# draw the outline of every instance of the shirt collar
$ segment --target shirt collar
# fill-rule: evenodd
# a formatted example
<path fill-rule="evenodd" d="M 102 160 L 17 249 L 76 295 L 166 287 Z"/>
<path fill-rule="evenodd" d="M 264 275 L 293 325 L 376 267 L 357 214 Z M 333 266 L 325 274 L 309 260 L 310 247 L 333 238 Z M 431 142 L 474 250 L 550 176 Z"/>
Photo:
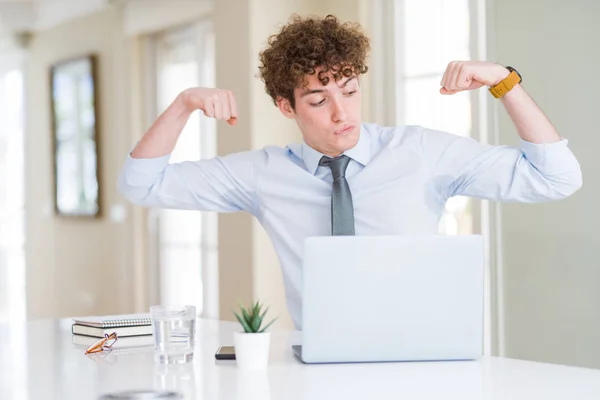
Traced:
<path fill-rule="evenodd" d="M 371 152 L 369 134 L 365 129 L 362 124 L 358 142 L 354 147 L 344 152 L 345 155 L 365 166 L 367 165 L 371 158 Z M 320 160 L 324 155 L 303 142 L 299 150 L 300 150 L 298 155 L 302 158 L 307 169 L 311 174 L 315 174 L 319 165 Z"/>

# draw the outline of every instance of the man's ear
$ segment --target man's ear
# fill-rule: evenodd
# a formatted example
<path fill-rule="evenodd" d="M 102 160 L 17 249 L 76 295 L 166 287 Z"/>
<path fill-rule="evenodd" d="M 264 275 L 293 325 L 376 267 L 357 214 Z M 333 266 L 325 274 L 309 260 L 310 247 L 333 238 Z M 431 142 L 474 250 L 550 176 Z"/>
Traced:
<path fill-rule="evenodd" d="M 295 118 L 295 113 L 288 99 L 278 96 L 276 102 L 278 107 L 282 114 L 288 118 L 293 119 Z"/>

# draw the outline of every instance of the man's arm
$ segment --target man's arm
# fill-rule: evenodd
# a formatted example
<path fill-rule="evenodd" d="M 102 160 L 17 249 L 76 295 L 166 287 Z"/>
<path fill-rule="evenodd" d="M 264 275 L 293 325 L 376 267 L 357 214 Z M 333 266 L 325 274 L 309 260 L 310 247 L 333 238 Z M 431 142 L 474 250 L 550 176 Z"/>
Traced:
<path fill-rule="evenodd" d="M 520 137 L 526 141 L 539 144 L 556 142 L 562 139 L 552 124 L 539 107 L 527 93 L 521 85 L 517 84 L 514 88 L 504 95 L 501 100 L 504 105 L 507 112 L 514 124 Z"/>
<path fill-rule="evenodd" d="M 561 140 L 561 138 L 551 123 L 539 107 L 519 83 L 514 88 L 505 94 L 501 99 L 521 138 L 526 141 L 533 143 L 552 143 Z M 440 92 L 445 95 L 457 93 L 461 91 L 477 89 L 483 86 L 493 87 L 508 76 L 510 71 L 502 65 L 487 62 L 471 61 L 464 62 L 451 62 L 448 66 L 442 79 Z"/>
<path fill-rule="evenodd" d="M 518 84 L 501 98 L 521 138 L 520 148 L 486 145 L 469 138 L 464 138 L 436 131 L 423 131 L 423 149 L 431 165 L 434 182 L 443 198 L 460 195 L 503 201 L 535 202 L 562 199 L 572 194 L 581 187 L 582 179 L 579 163 L 567 146 L 567 141 L 560 137 L 553 126 L 530 96 Z M 450 62 L 442 79 L 440 93 L 450 95 L 460 91 L 477 89 L 483 86 L 494 86 L 508 76 L 509 70 L 500 65 L 486 62 Z"/>
<path fill-rule="evenodd" d="M 581 172 L 579 164 L 567 145 L 567 140 L 544 144 L 532 143 L 521 139 L 520 148 L 507 146 L 494 146 L 480 143 L 472 138 L 462 137 L 444 132 L 421 128 L 420 133 L 424 157 L 431 171 L 431 182 L 444 201 L 450 197 L 460 195 L 500 201 L 526 202 L 530 203 L 563 199 L 577 191 L 581 186 Z"/>
<path fill-rule="evenodd" d="M 197 109 L 203 111 L 206 116 L 225 120 L 233 126 L 237 121 L 237 108 L 234 96 L 231 91 L 211 88 L 191 88 L 180 93 L 174 101 L 152 125 L 139 142 L 131 153 L 132 158 L 149 158 L 160 157 L 171 154 L 181 133 L 191 114 Z"/>
<path fill-rule="evenodd" d="M 182 92 L 176 99 L 154 123 L 128 156 L 119 177 L 118 186 L 121 193 L 130 201 L 139 205 L 178 209 L 189 209 L 227 212 L 243 210 L 253 213 L 256 169 L 266 160 L 263 151 L 242 152 L 212 159 L 169 164 L 169 157 L 185 124 L 194 110 L 199 109 L 207 116 L 227 120 L 231 125 L 236 123 L 237 112 L 232 92 L 217 89 L 193 88 Z"/>

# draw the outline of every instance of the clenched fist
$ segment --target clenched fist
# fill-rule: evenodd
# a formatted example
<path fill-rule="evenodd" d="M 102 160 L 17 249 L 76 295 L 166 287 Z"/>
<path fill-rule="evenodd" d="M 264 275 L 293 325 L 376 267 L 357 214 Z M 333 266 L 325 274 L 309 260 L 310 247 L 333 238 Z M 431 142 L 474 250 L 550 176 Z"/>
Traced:
<path fill-rule="evenodd" d="M 485 85 L 490 87 L 495 85 L 501 81 L 509 75 L 510 71 L 502 65 L 489 62 L 473 61 L 454 61 L 449 63 L 441 81 L 440 93 L 446 95 L 451 95 L 461 91 L 477 89 Z"/>
<path fill-rule="evenodd" d="M 238 112 L 234 95 L 232 91 L 214 88 L 203 88 L 197 87 L 188 89 L 181 93 L 185 106 L 190 112 L 198 109 L 202 111 L 206 116 L 226 121 L 231 125 L 236 125 Z"/>

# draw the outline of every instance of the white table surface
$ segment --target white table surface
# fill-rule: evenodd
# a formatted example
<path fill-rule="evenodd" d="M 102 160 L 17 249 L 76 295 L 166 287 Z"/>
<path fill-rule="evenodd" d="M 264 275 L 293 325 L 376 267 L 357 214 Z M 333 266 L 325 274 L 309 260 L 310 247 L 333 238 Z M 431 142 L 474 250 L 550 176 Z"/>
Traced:
<path fill-rule="evenodd" d="M 474 361 L 309 365 L 303 365 L 293 357 L 290 346 L 299 343 L 299 332 L 272 332 L 270 366 L 265 372 L 245 373 L 236 367 L 235 361 L 215 361 L 214 352 L 218 346 L 232 344 L 232 332 L 239 327 L 233 323 L 199 319 L 194 362 L 183 366 L 162 366 L 154 362 L 152 348 L 140 349 L 130 354 L 122 350 L 85 356 L 84 349 L 73 344 L 70 331 L 71 319 L 53 321 L 33 321 L 24 323 L 0 324 L 0 399 L 96 399 L 105 393 L 135 389 L 163 389 L 180 391 L 188 399 L 284 399 L 288 400 L 299 399 L 362 399 L 446 399 L 509 399 L 513 400 L 600 399 L 600 370 L 571 367 L 503 358 L 487 357 Z"/>

